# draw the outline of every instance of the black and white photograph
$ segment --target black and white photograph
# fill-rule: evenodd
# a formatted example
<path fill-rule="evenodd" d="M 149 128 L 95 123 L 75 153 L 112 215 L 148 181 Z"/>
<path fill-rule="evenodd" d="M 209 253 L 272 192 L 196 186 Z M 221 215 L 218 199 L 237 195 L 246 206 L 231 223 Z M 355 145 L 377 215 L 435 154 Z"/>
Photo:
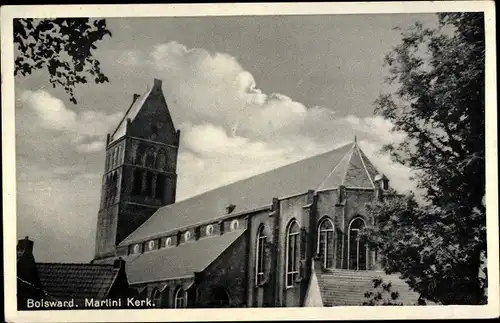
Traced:
<path fill-rule="evenodd" d="M 499 317 L 496 74 L 494 2 L 486 1 L 431 2 L 371 3 L 304 3 L 53 6 L 2 6 L 2 155 L 5 291 L 6 322 L 84 321 L 169 321 L 234 319 L 256 320 L 308 318 L 339 319 L 380 318 L 438 318 Z"/>

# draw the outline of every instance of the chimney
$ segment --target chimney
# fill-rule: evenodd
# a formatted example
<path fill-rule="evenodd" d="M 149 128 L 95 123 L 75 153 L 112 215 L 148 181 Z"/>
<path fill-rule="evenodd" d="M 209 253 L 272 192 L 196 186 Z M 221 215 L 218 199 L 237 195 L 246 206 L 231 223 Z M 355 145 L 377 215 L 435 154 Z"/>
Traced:
<path fill-rule="evenodd" d="M 127 135 L 129 132 L 130 127 L 131 123 L 131 119 L 129 118 L 127 118 L 126 121 L 126 125 L 125 130 Z"/>
<path fill-rule="evenodd" d="M 120 257 L 117 259 L 115 259 L 113 265 L 114 269 L 121 270 L 119 269 L 124 269 L 125 267 L 125 261 Z"/>
<path fill-rule="evenodd" d="M 307 199 L 306 203 L 309 204 L 313 203 L 314 197 L 314 193 L 315 191 L 311 189 L 310 188 L 307 192 Z"/>
<path fill-rule="evenodd" d="M 337 205 L 341 205 L 344 201 L 346 197 L 345 191 L 345 187 L 344 185 L 340 185 L 338 189 L 338 194 Z"/>
<path fill-rule="evenodd" d="M 34 242 L 30 240 L 28 236 L 27 236 L 23 239 L 18 240 L 17 250 L 18 256 L 22 255 L 30 257 L 33 257 L 33 250 Z"/>
<path fill-rule="evenodd" d="M 136 102 L 135 101 L 141 96 L 138 94 L 133 94 L 133 99 L 132 104 Z"/>
<path fill-rule="evenodd" d="M 232 213 L 236 206 L 237 205 L 231 204 L 229 204 L 226 208 L 226 210 L 227 214 L 231 214 Z"/>
<path fill-rule="evenodd" d="M 162 85 L 162 80 L 155 78 L 154 81 L 154 88 L 159 89 L 161 89 Z"/>
<path fill-rule="evenodd" d="M 376 185 L 375 192 L 375 198 L 378 200 L 382 200 L 383 196 L 383 193 L 389 189 L 389 181 L 387 177 L 383 174 L 377 174 L 374 180 L 375 187 Z"/>

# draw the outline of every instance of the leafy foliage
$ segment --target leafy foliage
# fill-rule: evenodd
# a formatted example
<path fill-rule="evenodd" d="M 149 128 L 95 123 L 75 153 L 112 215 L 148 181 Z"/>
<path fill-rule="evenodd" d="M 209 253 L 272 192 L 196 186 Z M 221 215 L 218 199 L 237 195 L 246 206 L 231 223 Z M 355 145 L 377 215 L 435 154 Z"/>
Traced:
<path fill-rule="evenodd" d="M 382 279 L 378 278 L 374 278 L 373 283 L 375 291 L 366 292 L 364 296 L 368 299 L 362 305 L 372 306 L 391 305 L 405 305 L 402 303 L 396 301 L 399 297 L 399 293 L 392 290 L 392 283 L 384 283 Z"/>
<path fill-rule="evenodd" d="M 421 294 L 425 299 L 444 304 L 482 304 L 486 302 L 484 294 L 485 280 L 478 276 L 486 249 L 485 207 L 483 200 L 485 193 L 485 82 L 484 78 L 485 68 L 484 18 L 482 13 L 439 13 L 440 26 L 436 29 L 428 29 L 418 22 L 414 27 L 402 32 L 402 42 L 385 58 L 391 75 L 387 81 L 391 83 L 397 82 L 398 88 L 394 93 L 381 95 L 377 100 L 375 112 L 394 123 L 394 130 L 406 134 L 405 142 L 385 146 L 384 150 L 390 153 L 393 160 L 416 170 L 418 187 L 422 190 L 427 204 L 423 207 L 417 203 L 414 196 L 400 197 L 393 195 L 370 206 L 370 213 L 376 218 L 377 226 L 367 230 L 369 243 L 383 255 L 383 265 L 387 272 L 400 272 L 412 288 Z"/>
<path fill-rule="evenodd" d="M 87 18 L 32 19 L 14 19 L 14 40 L 16 53 L 15 66 L 15 76 L 21 75 L 25 76 L 31 74 L 35 71 L 46 68 L 49 74 L 49 80 L 53 87 L 59 86 L 63 88 L 70 97 L 70 102 L 77 103 L 74 94 L 75 85 L 88 83 L 88 76 L 98 84 L 110 81 L 101 71 L 100 62 L 93 57 L 92 50 L 97 48 L 95 43 L 101 40 L 107 35 L 111 37 L 111 32 L 107 29 L 105 19 L 91 21 Z"/>

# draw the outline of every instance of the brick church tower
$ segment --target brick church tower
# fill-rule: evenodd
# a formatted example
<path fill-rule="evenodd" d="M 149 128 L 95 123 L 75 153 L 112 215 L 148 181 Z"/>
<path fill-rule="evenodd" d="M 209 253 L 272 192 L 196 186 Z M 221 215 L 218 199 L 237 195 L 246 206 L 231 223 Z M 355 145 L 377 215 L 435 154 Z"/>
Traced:
<path fill-rule="evenodd" d="M 175 129 L 162 89 L 162 81 L 155 78 L 153 86 L 143 95 L 134 94 L 132 103 L 113 133 L 107 135 L 105 167 L 101 190 L 101 197 L 98 215 L 95 254 L 95 260 L 115 255 L 115 246 L 147 220 L 159 207 L 170 204 L 175 203 L 177 174 L 177 159 L 180 135 L 180 131 Z"/>

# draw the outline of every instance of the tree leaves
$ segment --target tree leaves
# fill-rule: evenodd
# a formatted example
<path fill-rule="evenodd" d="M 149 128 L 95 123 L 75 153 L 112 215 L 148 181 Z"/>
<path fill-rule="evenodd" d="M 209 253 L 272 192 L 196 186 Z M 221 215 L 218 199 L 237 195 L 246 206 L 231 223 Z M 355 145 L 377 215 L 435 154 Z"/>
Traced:
<path fill-rule="evenodd" d="M 77 103 L 74 93 L 75 85 L 84 84 L 91 80 L 98 84 L 109 82 L 108 77 L 102 73 L 99 61 L 93 57 L 92 51 L 97 48 L 96 43 L 100 41 L 106 36 L 112 37 L 112 33 L 107 28 L 105 19 L 97 20 L 92 20 L 85 18 L 61 18 L 36 20 L 28 18 L 14 20 L 14 42 L 17 56 L 15 60 L 15 76 L 25 76 L 31 74 L 37 70 L 46 69 L 49 75 L 49 81 L 53 87 L 62 87 L 69 96 L 72 103 Z"/>
<path fill-rule="evenodd" d="M 378 278 L 374 278 L 373 281 L 374 291 L 366 292 L 364 295 L 367 300 L 361 304 L 367 306 L 383 306 L 391 305 L 393 306 L 398 305 L 400 306 L 405 304 L 396 301 L 399 299 L 400 295 L 398 291 L 392 291 L 392 283 L 384 283 L 382 279 Z"/>
<path fill-rule="evenodd" d="M 387 82 L 399 82 L 396 92 L 382 95 L 375 102 L 375 112 L 392 121 L 395 130 L 407 134 L 407 140 L 400 144 L 387 145 L 383 149 L 390 153 L 393 160 L 417 170 L 416 181 L 423 191 L 427 206 L 419 206 L 412 196 L 400 197 L 393 194 L 380 203 L 375 203 L 369 208 L 377 223 L 375 227 L 367 229 L 369 243 L 383 254 L 383 265 L 387 272 L 400 272 L 409 285 L 426 299 L 445 304 L 483 304 L 486 300 L 484 294 L 485 280 L 478 277 L 481 258 L 486 249 L 485 207 L 482 202 L 485 194 L 485 163 L 484 44 L 484 18 L 482 13 L 439 13 L 440 29 L 430 30 L 417 23 L 414 27 L 402 32 L 402 42 L 387 55 L 385 61 L 391 74 Z"/>

